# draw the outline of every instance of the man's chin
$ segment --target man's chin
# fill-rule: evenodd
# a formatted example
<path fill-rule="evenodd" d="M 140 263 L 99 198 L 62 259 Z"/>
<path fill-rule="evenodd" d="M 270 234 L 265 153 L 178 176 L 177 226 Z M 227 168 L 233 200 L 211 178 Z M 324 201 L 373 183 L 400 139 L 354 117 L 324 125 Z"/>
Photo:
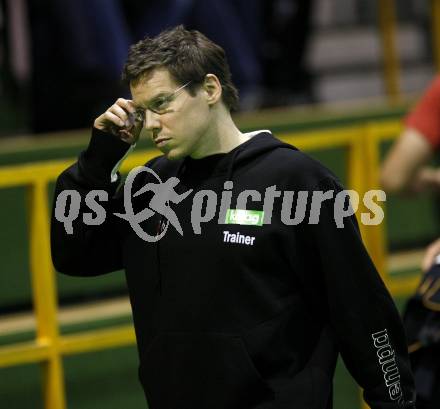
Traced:
<path fill-rule="evenodd" d="M 170 149 L 172 150 L 164 151 L 163 152 L 164 156 L 169 160 L 171 160 L 171 161 L 180 159 L 186 156 L 184 153 L 185 152 L 179 152 L 181 151 L 174 149 Z"/>

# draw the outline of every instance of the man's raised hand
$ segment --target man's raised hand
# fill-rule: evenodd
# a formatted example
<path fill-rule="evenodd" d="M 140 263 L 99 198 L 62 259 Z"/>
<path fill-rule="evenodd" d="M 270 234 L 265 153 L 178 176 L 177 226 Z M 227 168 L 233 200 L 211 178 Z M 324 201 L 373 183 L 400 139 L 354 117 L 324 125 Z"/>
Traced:
<path fill-rule="evenodd" d="M 134 144 L 138 139 L 143 125 L 141 121 L 137 121 L 135 113 L 136 111 L 132 101 L 121 98 L 117 98 L 119 99 L 101 115 L 94 120 L 94 127 L 105 132 L 110 132 L 120 137 L 124 141 L 130 144 Z"/>

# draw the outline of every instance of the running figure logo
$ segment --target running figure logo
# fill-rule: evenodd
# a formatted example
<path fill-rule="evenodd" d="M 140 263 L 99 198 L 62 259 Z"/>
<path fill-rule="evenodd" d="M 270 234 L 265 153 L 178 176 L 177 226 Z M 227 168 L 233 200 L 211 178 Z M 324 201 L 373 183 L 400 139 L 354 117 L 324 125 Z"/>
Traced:
<path fill-rule="evenodd" d="M 183 200 L 191 193 L 193 189 L 179 195 L 175 189 L 179 182 L 178 177 L 171 177 L 164 183 L 160 178 L 151 168 L 140 166 L 133 169 L 128 175 L 124 185 L 124 200 L 125 214 L 115 213 L 116 216 L 128 221 L 133 229 L 139 237 L 148 242 L 155 242 L 161 239 L 165 234 L 170 223 L 183 237 L 183 231 L 179 221 L 175 213 L 170 207 L 170 203 L 178 204 Z M 143 230 L 140 224 L 154 215 L 156 213 L 160 215 L 166 220 L 164 228 L 155 236 L 150 235 Z M 153 196 L 150 201 L 149 207 L 135 214 L 131 200 L 132 197 L 136 197 L 146 192 L 153 192 Z M 135 177 L 143 172 L 151 173 L 159 183 L 148 183 L 135 193 L 131 194 L 132 187 Z"/>

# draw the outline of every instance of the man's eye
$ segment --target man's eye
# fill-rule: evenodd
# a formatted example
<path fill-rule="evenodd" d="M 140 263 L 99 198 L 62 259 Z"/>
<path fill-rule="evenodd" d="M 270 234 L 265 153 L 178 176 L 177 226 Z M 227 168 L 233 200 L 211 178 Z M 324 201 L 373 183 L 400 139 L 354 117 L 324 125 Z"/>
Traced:
<path fill-rule="evenodd" d="M 165 99 L 160 99 L 156 101 L 152 104 L 152 108 L 156 110 L 162 110 L 166 108 L 168 106 L 169 100 L 168 98 L 163 98 Z"/>

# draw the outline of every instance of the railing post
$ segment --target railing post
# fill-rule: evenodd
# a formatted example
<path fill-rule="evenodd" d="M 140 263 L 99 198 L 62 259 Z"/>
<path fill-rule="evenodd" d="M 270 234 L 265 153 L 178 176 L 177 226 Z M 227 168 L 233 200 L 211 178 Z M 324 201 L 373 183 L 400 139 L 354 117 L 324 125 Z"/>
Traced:
<path fill-rule="evenodd" d="M 50 358 L 43 365 L 44 384 L 43 390 L 46 409 L 65 409 L 66 405 L 65 401 L 64 380 L 62 361 L 59 349 L 59 331 L 57 319 L 57 297 L 56 284 L 51 259 L 47 184 L 47 180 L 35 179 L 29 189 L 30 197 L 29 219 L 30 255 L 30 267 L 32 282 L 33 300 L 37 325 L 37 342 L 49 346 L 50 350 Z"/>
<path fill-rule="evenodd" d="M 387 95 L 391 102 L 394 102 L 399 99 L 400 95 L 399 74 L 400 73 L 396 42 L 396 17 L 394 0 L 377 0 L 379 19 L 379 27 L 382 45 L 384 70 L 384 79 Z"/>
<path fill-rule="evenodd" d="M 364 157 L 364 145 L 362 139 L 362 135 L 359 135 L 351 140 L 348 147 L 349 151 L 347 170 L 348 178 L 348 187 L 359 194 L 359 209 L 362 209 L 363 204 L 362 199 L 366 189 L 364 175 L 366 165 Z M 368 248 L 369 239 L 368 232 L 364 225 L 361 222 L 360 217 L 357 218 L 362 238 Z"/>
<path fill-rule="evenodd" d="M 365 170 L 365 182 L 368 189 L 381 190 L 380 179 L 380 139 L 375 131 L 374 124 L 367 124 L 365 128 L 364 143 L 364 153 L 367 166 Z M 369 238 L 368 249 L 378 271 L 388 287 L 390 282 L 387 269 L 386 258 L 387 251 L 386 246 L 386 238 L 385 219 L 377 225 L 367 226 Z M 387 205 L 384 202 L 381 207 Z"/>
<path fill-rule="evenodd" d="M 432 12 L 431 25 L 432 34 L 433 54 L 434 59 L 435 63 L 436 71 L 440 72 L 440 0 L 431 0 L 431 8 Z"/>

